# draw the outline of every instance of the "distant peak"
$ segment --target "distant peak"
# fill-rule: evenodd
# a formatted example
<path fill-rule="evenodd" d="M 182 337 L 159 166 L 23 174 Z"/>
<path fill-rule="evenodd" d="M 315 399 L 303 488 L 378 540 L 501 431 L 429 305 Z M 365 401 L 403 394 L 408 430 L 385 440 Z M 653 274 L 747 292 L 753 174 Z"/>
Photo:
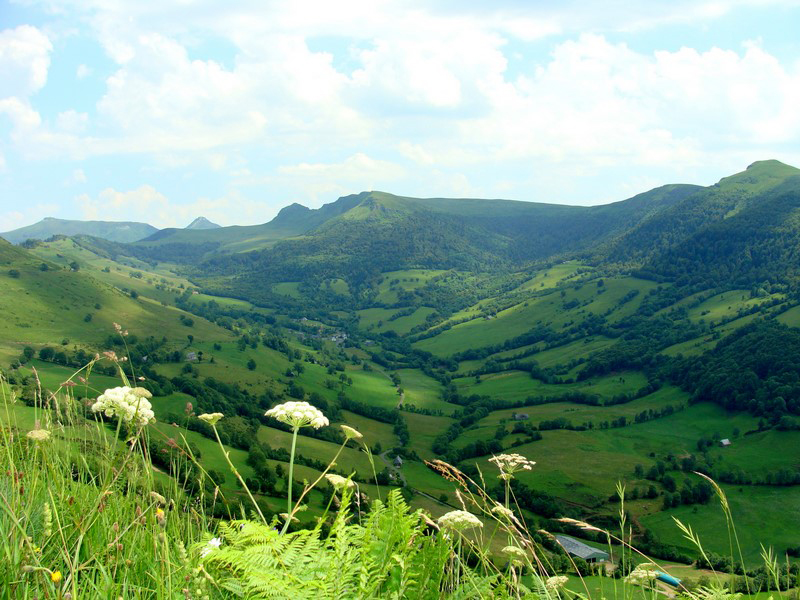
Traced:
<path fill-rule="evenodd" d="M 304 213 L 312 210 L 301 204 L 297 203 L 293 203 L 280 210 L 279 214 L 282 213 L 287 214 L 300 213 Z"/>
<path fill-rule="evenodd" d="M 193 220 L 185 229 L 214 229 L 222 227 L 217 224 L 210 221 L 204 217 L 200 216 Z"/>

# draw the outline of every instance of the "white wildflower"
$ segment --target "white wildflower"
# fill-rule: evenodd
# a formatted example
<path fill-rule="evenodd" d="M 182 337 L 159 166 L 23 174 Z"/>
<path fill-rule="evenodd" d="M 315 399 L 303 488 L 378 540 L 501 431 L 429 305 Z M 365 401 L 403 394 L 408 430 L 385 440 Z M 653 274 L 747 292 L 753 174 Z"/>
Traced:
<path fill-rule="evenodd" d="M 527 459 L 523 456 L 518 454 L 500 454 L 489 459 L 489 461 L 495 464 L 501 471 L 501 478 L 507 478 L 511 476 L 515 473 L 522 470 L 531 470 L 536 463 Z"/>
<path fill-rule="evenodd" d="M 50 440 L 51 432 L 44 429 L 34 429 L 36 430 L 29 431 L 26 435 L 27 438 L 34 441 L 39 442 Z"/>
<path fill-rule="evenodd" d="M 346 488 L 355 488 L 355 483 L 350 479 L 346 478 L 339 475 L 330 473 L 325 475 L 325 477 L 331 485 L 335 488 L 340 490 Z"/>
<path fill-rule="evenodd" d="M 550 577 L 545 581 L 545 585 L 546 589 L 551 590 L 556 590 L 565 586 L 568 581 L 568 577 L 562 575 L 560 576 L 554 576 Z"/>
<path fill-rule="evenodd" d="M 491 511 L 507 519 L 512 519 L 514 515 L 513 511 L 498 503 Z"/>
<path fill-rule="evenodd" d="M 221 546 L 222 542 L 220 538 L 215 537 L 208 541 L 206 545 L 203 548 L 200 553 L 200 557 L 204 558 L 210 553 Z"/>
<path fill-rule="evenodd" d="M 451 529 L 458 531 L 462 531 L 466 529 L 479 528 L 483 528 L 483 523 L 473 514 L 463 510 L 454 510 L 445 514 L 438 519 L 438 523 L 442 528 Z"/>
<path fill-rule="evenodd" d="M 353 428 L 347 425 L 339 425 L 345 434 L 347 439 L 360 439 L 364 437 L 360 432 Z"/>
<path fill-rule="evenodd" d="M 197 418 L 213 426 L 224 416 L 223 413 L 216 412 L 214 413 L 205 413 L 198 416 Z"/>
<path fill-rule="evenodd" d="M 518 547 L 514 546 L 506 546 L 501 550 L 504 554 L 508 555 L 513 562 L 517 564 L 522 564 L 526 557 L 525 551 Z"/>
<path fill-rule="evenodd" d="M 625 579 L 627 583 L 637 585 L 643 585 L 650 582 L 656 578 L 658 570 L 658 566 L 653 563 L 642 563 L 635 568 Z"/>
<path fill-rule="evenodd" d="M 107 417 L 115 416 L 126 423 L 138 426 L 143 426 L 156 420 L 155 416 L 148 398 L 152 396 L 149 391 L 141 387 L 133 388 L 124 386 L 106 390 L 91 407 L 93 412 L 101 412 Z"/>
<path fill-rule="evenodd" d="M 294 428 L 297 428 L 310 425 L 316 429 L 329 425 L 329 421 L 320 410 L 307 402 L 290 401 L 279 405 L 267 411 L 264 415 L 272 417 Z"/>

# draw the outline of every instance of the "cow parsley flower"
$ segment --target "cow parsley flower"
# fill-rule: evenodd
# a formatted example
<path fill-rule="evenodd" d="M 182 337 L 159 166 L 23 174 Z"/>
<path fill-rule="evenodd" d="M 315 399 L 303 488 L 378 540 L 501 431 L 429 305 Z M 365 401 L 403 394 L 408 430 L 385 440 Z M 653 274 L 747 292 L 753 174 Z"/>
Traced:
<path fill-rule="evenodd" d="M 205 413 L 198 416 L 197 418 L 213 426 L 224 416 L 223 413 L 216 412 L 214 413 Z"/>
<path fill-rule="evenodd" d="M 317 429 L 323 426 L 329 425 L 329 421 L 320 410 L 307 402 L 290 401 L 279 405 L 265 412 L 265 416 L 269 416 L 294 428 L 306 426 L 311 426 Z"/>
<path fill-rule="evenodd" d="M 340 490 L 347 488 L 355 488 L 355 483 L 350 479 L 346 478 L 339 475 L 330 473 L 325 475 L 325 477 L 332 486 L 337 489 Z"/>
<path fill-rule="evenodd" d="M 568 577 L 562 575 L 560 576 L 555 576 L 549 577 L 545 582 L 545 588 L 552 591 L 564 587 L 568 581 Z"/>
<path fill-rule="evenodd" d="M 513 511 L 498 503 L 492 508 L 492 511 L 500 516 L 510 520 L 514 517 Z"/>
<path fill-rule="evenodd" d="M 495 464 L 501 471 L 501 478 L 510 478 L 515 473 L 522 470 L 531 470 L 536 463 L 527 459 L 523 456 L 518 454 L 500 454 L 489 459 L 489 461 Z"/>
<path fill-rule="evenodd" d="M 518 547 L 514 546 L 505 546 L 501 551 L 505 554 L 509 556 L 515 563 L 520 563 L 520 561 L 524 561 L 526 557 L 525 551 Z"/>
<path fill-rule="evenodd" d="M 25 436 L 29 439 L 38 442 L 48 441 L 52 433 L 50 431 L 42 429 L 36 429 L 28 432 Z"/>
<path fill-rule="evenodd" d="M 364 437 L 360 432 L 353 428 L 347 425 L 340 425 L 340 426 L 344 433 L 347 439 L 360 439 Z"/>
<path fill-rule="evenodd" d="M 468 511 L 458 510 L 454 510 L 443 515 L 438 520 L 440 527 L 457 531 L 462 531 L 467 529 L 482 528 L 483 524 L 477 517 Z"/>
<path fill-rule="evenodd" d="M 155 416 L 149 399 L 153 396 L 147 389 L 139 387 L 134 388 L 123 386 L 106 390 L 91 407 L 93 412 L 101 412 L 107 417 L 115 416 L 119 419 L 128 424 L 141 427 L 155 421 Z"/>
<path fill-rule="evenodd" d="M 650 582 L 656 578 L 658 567 L 653 563 L 642 563 L 635 568 L 625 579 L 627 583 L 637 585 L 643 585 Z"/>

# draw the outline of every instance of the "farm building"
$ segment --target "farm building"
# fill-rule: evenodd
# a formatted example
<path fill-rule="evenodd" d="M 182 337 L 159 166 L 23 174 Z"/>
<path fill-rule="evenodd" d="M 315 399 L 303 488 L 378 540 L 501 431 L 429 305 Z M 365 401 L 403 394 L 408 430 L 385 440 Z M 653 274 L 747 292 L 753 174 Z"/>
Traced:
<path fill-rule="evenodd" d="M 398 468 L 402 467 L 403 463 L 403 462 L 402 458 L 398 455 L 394 460 L 393 465 Z"/>
<path fill-rule="evenodd" d="M 516 421 L 528 420 L 530 416 L 526 413 L 514 413 L 512 418 Z"/>
<path fill-rule="evenodd" d="M 555 538 L 565 551 L 572 555 L 583 559 L 587 562 L 592 563 L 607 561 L 609 558 L 609 554 L 601 550 L 591 547 L 576 539 L 565 535 L 556 535 Z"/>
<path fill-rule="evenodd" d="M 722 447 L 726 447 L 731 445 L 731 443 L 730 439 L 726 438 L 720 440 L 720 444 Z"/>

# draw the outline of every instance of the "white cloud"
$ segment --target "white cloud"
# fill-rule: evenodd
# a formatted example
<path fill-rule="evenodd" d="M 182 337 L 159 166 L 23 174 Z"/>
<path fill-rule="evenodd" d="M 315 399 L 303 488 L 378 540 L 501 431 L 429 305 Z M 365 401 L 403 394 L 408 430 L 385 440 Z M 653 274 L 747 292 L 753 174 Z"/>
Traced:
<path fill-rule="evenodd" d="M 794 109 L 800 101 L 800 70 L 783 67 L 776 59 L 757 46 L 750 46 L 741 53 L 714 48 L 704 53 L 685 48 L 675 52 L 639 53 L 622 44 L 612 44 L 599 35 L 584 35 L 556 46 L 549 61 L 534 71 L 486 90 L 492 106 L 487 115 L 460 121 L 458 136 L 401 144 L 401 153 L 421 164 L 437 164 L 458 167 L 466 164 L 520 160 L 539 160 L 603 165 L 636 164 L 699 164 L 718 152 L 734 147 L 764 146 L 800 137 L 800 114 Z"/>
<path fill-rule="evenodd" d="M 0 98 L 16 97 L 21 98 L 27 97 L 39 90 L 45 85 L 49 69 L 52 46 L 47 36 L 37 28 L 27 25 L 23 25 L 12 29 L 6 29 L 0 32 Z"/>
<path fill-rule="evenodd" d="M 171 227 L 184 227 L 198 216 L 204 216 L 210 220 L 222 225 L 230 225 L 255 222 L 260 223 L 268 221 L 276 214 L 280 207 L 270 205 L 244 197 L 235 190 L 221 197 L 214 198 L 204 197 L 193 198 L 182 203 L 172 200 L 150 185 L 143 185 L 138 188 L 126 191 L 120 191 L 110 187 L 104 189 L 94 197 L 87 194 L 80 194 L 73 199 L 82 212 L 80 218 L 90 220 L 133 221 L 144 222 L 160 228 Z"/>
<path fill-rule="evenodd" d="M 91 220 L 140 220 L 133 217 L 121 217 L 121 215 L 156 216 L 164 212 L 169 206 L 168 198 L 149 185 L 143 185 L 136 189 L 125 192 L 118 191 L 113 188 L 104 188 L 95 199 L 86 194 L 81 194 L 75 198 L 77 204 L 81 207 L 84 219 Z"/>
<path fill-rule="evenodd" d="M 88 55 L 74 73 L 82 90 L 105 84 L 92 110 L 66 90 L 63 106 L 39 106 L 36 94 L 45 85 L 53 46 L 41 30 L 26 26 L 0 32 L 0 73 L 10 72 L 11 80 L 1 78 L 0 111 L 11 122 L 11 133 L 0 149 L 31 161 L 138 156 L 139 175 L 153 185 L 117 193 L 112 186 L 95 198 L 82 198 L 89 210 L 140 210 L 140 220 L 148 220 L 145 208 L 166 225 L 197 215 L 154 191 L 166 177 L 185 177 L 188 197 L 209 193 L 190 186 L 214 178 L 218 198 L 197 201 L 222 222 L 241 205 L 260 223 L 268 219 L 272 208 L 238 195 L 246 186 L 275 185 L 270 191 L 318 204 L 337 195 L 368 188 L 430 190 L 426 195 L 497 193 L 513 196 L 543 189 L 543 172 L 557 170 L 566 190 L 579 190 L 578 180 L 596 177 L 602 168 L 671 166 L 676 172 L 711 164 L 739 167 L 754 159 L 796 146 L 800 131 L 800 65 L 782 62 L 757 43 L 725 48 L 646 51 L 609 40 L 625 39 L 625 32 L 651 30 L 668 23 L 708 24 L 742 6 L 789 4 L 794 0 L 654 0 L 650 3 L 567 1 L 560 3 L 435 3 L 390 0 L 262 4 L 259 0 L 243 0 L 232 7 L 209 0 L 187 2 L 88 0 L 76 6 L 69 0 L 47 0 L 66 19 L 99 42 L 114 66 Z M 129 202 L 132 194 L 149 200 L 142 206 Z M 225 47 L 217 56 L 215 43 Z"/>

